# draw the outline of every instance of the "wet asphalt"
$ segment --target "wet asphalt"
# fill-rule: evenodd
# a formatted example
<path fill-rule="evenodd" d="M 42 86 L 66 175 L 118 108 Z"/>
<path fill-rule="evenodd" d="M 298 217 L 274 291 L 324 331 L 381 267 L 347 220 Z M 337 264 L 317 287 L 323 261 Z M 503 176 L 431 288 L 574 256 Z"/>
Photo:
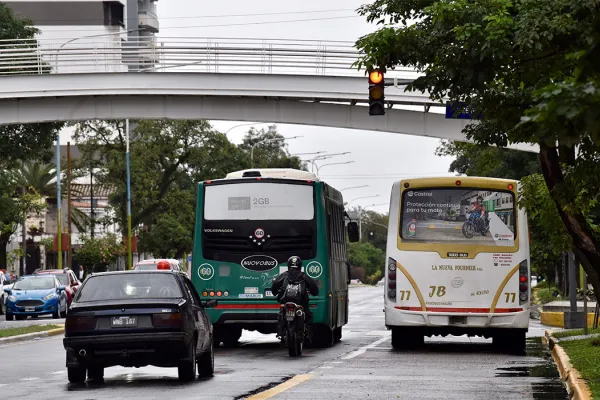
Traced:
<path fill-rule="evenodd" d="M 4 367 L 0 376 L 0 388 L 13 399 L 75 399 L 79 400 L 128 399 L 241 399 L 301 374 L 308 380 L 272 397 L 276 399 L 513 399 L 569 399 L 546 347 L 540 342 L 545 328 L 532 319 L 529 335 L 527 353 L 523 356 L 503 354 L 491 347 L 491 340 L 464 337 L 426 338 L 426 346 L 418 351 L 395 351 L 391 348 L 390 333 L 384 327 L 382 287 L 352 287 L 350 294 L 351 314 L 341 342 L 328 349 L 306 349 L 301 359 L 291 359 L 273 335 L 244 332 L 239 347 L 231 349 L 218 348 L 215 355 L 215 376 L 208 379 L 199 379 L 191 383 L 179 383 L 176 370 L 150 367 L 140 369 L 116 367 L 106 369 L 103 383 L 88 383 L 83 386 L 70 385 L 67 381 L 62 336 L 0 346 L 0 356 Z M 5 322 L 1 316 L 0 328 L 32 321 Z M 39 319 L 35 323 L 61 323 L 61 320 Z"/>

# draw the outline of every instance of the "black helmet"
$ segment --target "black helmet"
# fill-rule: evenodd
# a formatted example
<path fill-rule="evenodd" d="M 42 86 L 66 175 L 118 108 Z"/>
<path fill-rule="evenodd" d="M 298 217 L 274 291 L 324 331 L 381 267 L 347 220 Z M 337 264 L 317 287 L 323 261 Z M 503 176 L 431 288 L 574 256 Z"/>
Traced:
<path fill-rule="evenodd" d="M 289 269 L 290 268 L 301 268 L 302 266 L 302 262 L 301 258 L 296 256 L 293 256 L 289 258 L 287 264 Z"/>
<path fill-rule="evenodd" d="M 483 202 L 483 198 L 480 194 L 478 197 L 477 195 L 477 200 L 482 200 Z"/>

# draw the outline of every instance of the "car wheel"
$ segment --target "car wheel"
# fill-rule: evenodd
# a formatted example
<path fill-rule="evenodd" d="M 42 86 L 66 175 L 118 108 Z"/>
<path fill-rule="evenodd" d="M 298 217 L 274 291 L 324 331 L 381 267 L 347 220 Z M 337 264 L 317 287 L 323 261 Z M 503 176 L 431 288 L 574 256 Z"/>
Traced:
<path fill-rule="evenodd" d="M 104 368 L 102 367 L 90 367 L 87 372 L 88 378 L 88 379 L 92 380 L 99 381 L 103 380 L 104 376 Z"/>
<path fill-rule="evenodd" d="M 13 321 L 14 317 L 14 316 L 15 315 L 6 313 L 5 316 L 6 314 L 6 320 L 9 321 Z"/>
<path fill-rule="evenodd" d="M 72 383 L 76 384 L 80 383 L 84 383 L 86 379 L 86 368 L 80 367 L 69 367 L 67 368 L 68 378 L 69 382 Z"/>
<path fill-rule="evenodd" d="M 196 375 L 197 360 L 196 359 L 196 339 L 193 339 L 189 347 L 187 360 L 181 360 L 178 366 L 178 376 L 180 381 L 192 381 L 195 379 Z"/>
<path fill-rule="evenodd" d="M 213 376 L 214 372 L 214 350 L 213 343 L 211 343 L 207 352 L 203 353 L 198 361 L 198 375 L 201 377 L 208 377 Z"/>
<path fill-rule="evenodd" d="M 58 311 L 54 313 L 53 312 L 52 317 L 55 319 L 59 319 L 60 316 Z"/>

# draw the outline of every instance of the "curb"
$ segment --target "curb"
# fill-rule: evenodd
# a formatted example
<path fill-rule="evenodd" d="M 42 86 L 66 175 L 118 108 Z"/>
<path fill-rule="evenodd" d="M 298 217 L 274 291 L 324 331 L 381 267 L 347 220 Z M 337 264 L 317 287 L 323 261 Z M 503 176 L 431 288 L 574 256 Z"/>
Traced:
<path fill-rule="evenodd" d="M 564 328 L 564 312 L 548 311 L 540 311 L 540 320 L 542 324 L 550 326 L 559 327 Z M 594 313 L 588 313 L 588 326 L 593 326 Z"/>
<path fill-rule="evenodd" d="M 569 395 L 572 400 L 593 400 L 588 384 L 581 376 L 578 370 L 573 367 L 568 356 L 562 347 L 557 343 L 560 341 L 553 336 L 551 331 L 547 330 L 545 333 L 545 337 L 551 350 L 552 357 L 557 366 L 561 379 L 565 382 Z"/>
<path fill-rule="evenodd" d="M 19 342 L 28 341 L 34 340 L 47 337 L 59 335 L 64 333 L 64 327 L 53 329 L 51 330 L 31 333 L 3 338 L 0 338 L 0 345 L 2 345 Z"/>

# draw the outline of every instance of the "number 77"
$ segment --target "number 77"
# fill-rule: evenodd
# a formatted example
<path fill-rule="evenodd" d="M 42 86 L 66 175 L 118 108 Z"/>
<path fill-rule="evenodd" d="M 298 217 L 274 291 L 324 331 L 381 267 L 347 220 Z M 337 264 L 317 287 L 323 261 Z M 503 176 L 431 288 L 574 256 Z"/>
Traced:
<path fill-rule="evenodd" d="M 516 300 L 516 293 L 512 292 L 513 293 L 506 292 L 505 294 L 506 298 L 506 302 L 509 303 L 514 303 Z"/>

